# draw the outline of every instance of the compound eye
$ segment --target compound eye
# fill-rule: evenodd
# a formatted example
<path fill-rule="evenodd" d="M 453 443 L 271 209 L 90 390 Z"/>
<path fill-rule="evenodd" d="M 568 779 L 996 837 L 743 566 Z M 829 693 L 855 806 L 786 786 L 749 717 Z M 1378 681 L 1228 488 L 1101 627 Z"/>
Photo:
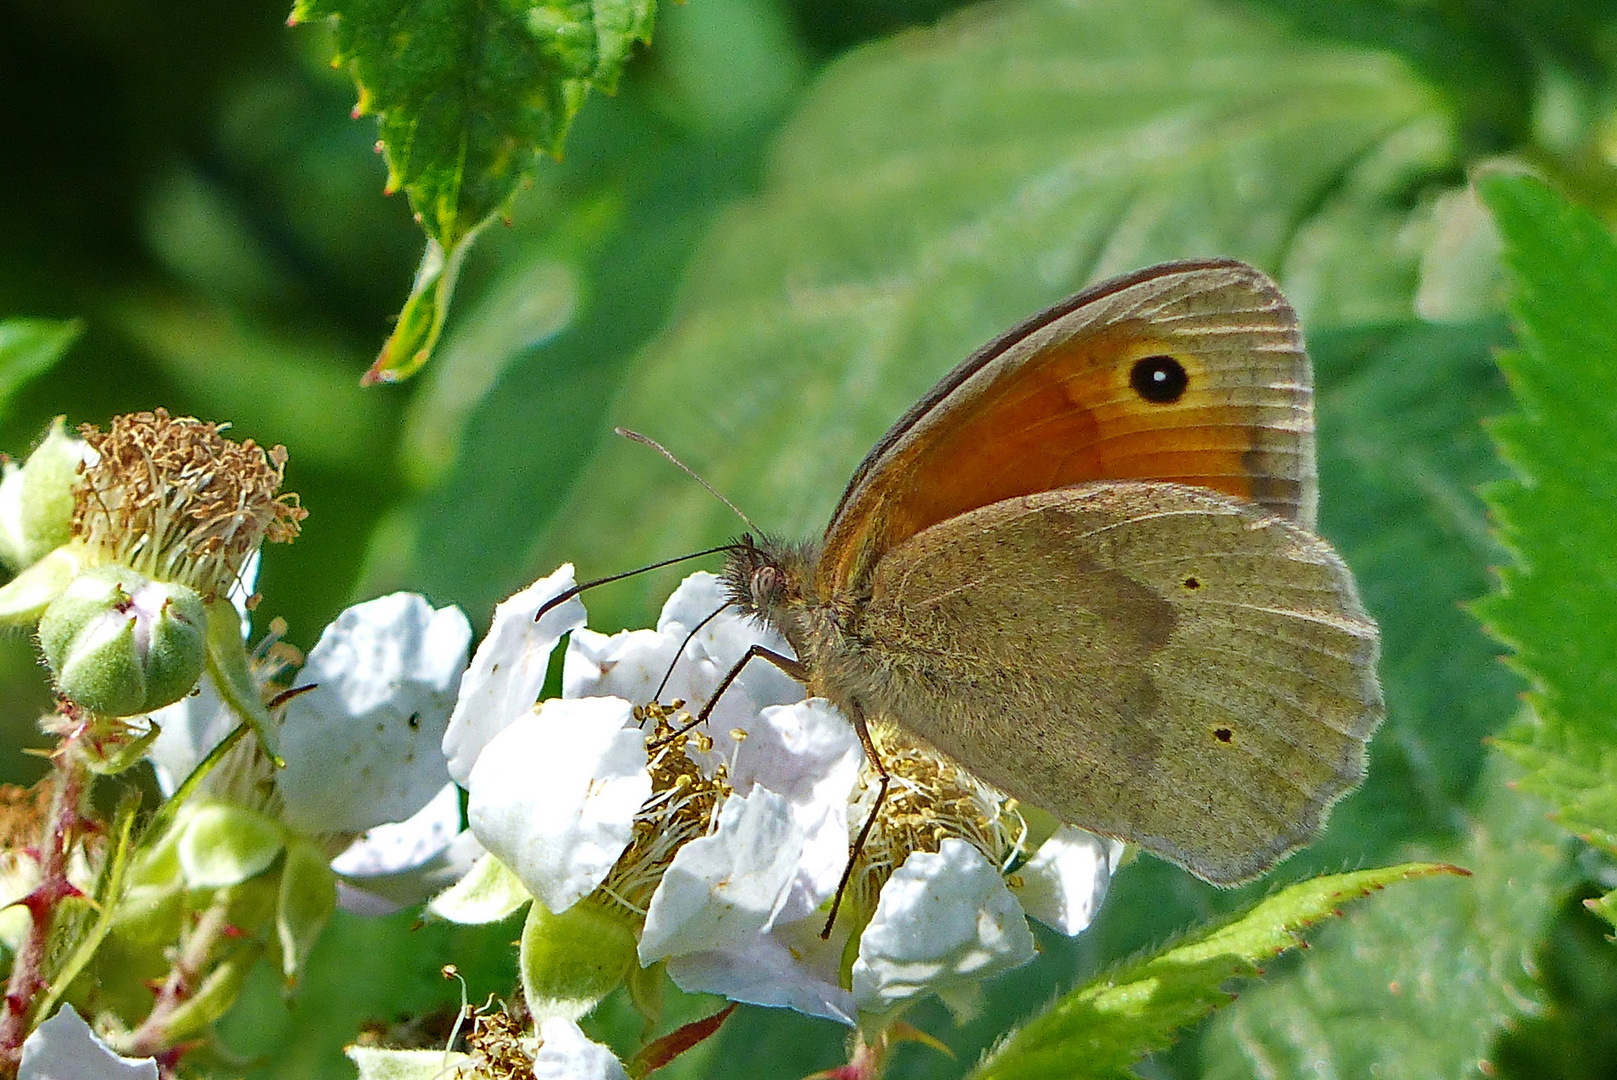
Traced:
<path fill-rule="evenodd" d="M 763 566 L 756 570 L 753 575 L 752 590 L 756 602 L 763 604 L 777 599 L 784 586 L 784 579 L 779 569 L 773 566 Z"/>

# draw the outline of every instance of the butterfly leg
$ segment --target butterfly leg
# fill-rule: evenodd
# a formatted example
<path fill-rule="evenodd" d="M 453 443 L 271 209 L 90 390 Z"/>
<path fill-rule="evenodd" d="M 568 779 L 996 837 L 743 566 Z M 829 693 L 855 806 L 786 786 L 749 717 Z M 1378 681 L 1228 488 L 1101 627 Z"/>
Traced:
<path fill-rule="evenodd" d="M 878 788 L 875 800 L 854 842 L 834 895 L 829 915 L 820 936 L 823 940 L 829 938 L 842 899 L 864 845 L 875 823 L 888 791 L 891 777 L 882 762 L 870 734 L 862 708 L 855 701 L 849 700 L 841 709 L 853 724 L 869 762 L 878 775 Z"/>
<path fill-rule="evenodd" d="M 717 703 L 748 663 L 754 659 L 761 658 L 769 661 L 794 680 L 806 684 L 808 680 L 808 669 L 796 659 L 754 643 L 736 664 L 727 672 L 703 707 L 691 721 L 652 745 L 659 745 L 707 721 Z"/>

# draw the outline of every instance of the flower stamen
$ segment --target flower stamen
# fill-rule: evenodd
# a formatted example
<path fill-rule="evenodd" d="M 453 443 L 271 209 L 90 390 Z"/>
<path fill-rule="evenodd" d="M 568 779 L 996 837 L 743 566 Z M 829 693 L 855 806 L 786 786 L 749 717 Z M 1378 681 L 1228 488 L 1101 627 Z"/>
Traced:
<path fill-rule="evenodd" d="M 224 595 L 235 584 L 248 557 L 265 541 L 292 541 L 306 513 L 292 494 L 278 495 L 287 456 L 284 446 L 263 449 L 250 439 L 239 444 L 221 435 L 226 425 L 170 416 L 164 409 L 115 417 L 108 433 L 86 424 L 80 432 L 95 452 L 95 463 L 82 466 L 84 478 L 76 493 L 72 522 L 73 535 L 107 561 L 120 563 L 156 579 L 187 585 L 206 597 Z"/>

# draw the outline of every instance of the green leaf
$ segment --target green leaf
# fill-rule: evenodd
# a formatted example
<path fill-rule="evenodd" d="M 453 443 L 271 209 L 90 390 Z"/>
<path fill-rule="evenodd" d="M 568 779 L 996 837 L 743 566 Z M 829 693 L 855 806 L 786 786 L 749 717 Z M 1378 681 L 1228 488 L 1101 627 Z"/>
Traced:
<path fill-rule="evenodd" d="M 1220 5 L 1191 0 L 1101 0 L 1077 5 L 1049 1 L 974 8 L 929 31 L 861 50 L 832 67 L 782 134 L 764 192 L 716 226 L 694 264 L 679 317 L 650 348 L 611 419 L 659 438 L 772 533 L 816 534 L 864 450 L 950 366 L 1015 321 L 1102 276 L 1175 256 L 1238 255 L 1278 273 L 1312 323 L 1407 314 L 1415 280 L 1414 253 L 1398 254 L 1399 234 L 1409 225 L 1406 186 L 1450 161 L 1447 123 L 1433 95 L 1387 55 L 1316 46 Z M 583 558 L 585 577 L 700 547 L 737 531 L 729 511 L 643 447 L 612 443 L 582 479 L 546 548 L 546 562 Z M 637 605 L 610 609 L 605 622 L 642 620 L 678 572 L 642 578 Z"/>
<path fill-rule="evenodd" d="M 397 329 L 367 377 L 373 381 L 405 378 L 423 364 L 443 324 L 456 268 L 474 234 L 506 206 L 517 186 L 533 173 L 539 151 L 559 156 L 570 124 L 590 89 L 614 90 L 634 43 L 650 41 L 654 7 L 652 0 L 531 0 L 492 5 L 472 0 L 296 0 L 291 20 L 336 19 L 337 62 L 349 64 L 361 92 L 354 114 L 376 113 L 389 168 L 388 191 L 404 189 L 429 240 L 428 251 Z"/>
<path fill-rule="evenodd" d="M 1556 832 L 1535 800 L 1522 799 L 1506 785 L 1519 770 L 1499 755 L 1492 755 L 1477 786 L 1480 801 L 1469 817 L 1469 839 L 1444 851 L 1473 872 L 1471 877 L 1392 894 L 1349 922 L 1328 928 L 1295 967 L 1262 982 L 1216 1018 L 1201 1048 L 1204 1080 L 1243 1080 L 1248 1077 L 1326 1075 L 1348 1080 L 1414 1080 L 1486 1074 L 1496 1038 L 1522 1019 L 1541 1012 L 1533 971 L 1524 961 L 1539 947 L 1570 873 Z"/>
<path fill-rule="evenodd" d="M 1478 180 L 1479 193 L 1494 214 L 1505 243 L 1505 260 L 1512 282 L 1511 309 L 1522 348 L 1499 358 L 1521 410 L 1500 419 L 1492 428 L 1500 453 L 1517 471 L 1518 479 L 1492 486 L 1486 494 L 1515 563 L 1499 570 L 1499 591 L 1475 605 L 1488 630 L 1515 650 L 1512 665 L 1530 679 L 1532 718 L 1499 744 L 1528 769 L 1522 787 L 1550 798 L 1563 825 L 1611 852 L 1617 852 L 1617 619 L 1617 485 L 1617 308 L 1617 244 L 1603 224 L 1535 179 L 1495 174 Z"/>
<path fill-rule="evenodd" d="M 29 381 L 55 364 L 83 331 L 83 324 L 78 320 L 52 320 L 18 318 L 0 320 L 0 418 L 4 418 L 16 393 Z"/>
<path fill-rule="evenodd" d="M 649 0 L 530 0 L 498 5 L 462 0 L 296 0 L 291 20 L 336 19 L 337 62 L 349 64 L 361 92 L 356 114 L 376 113 L 390 171 L 389 188 L 405 190 L 428 236 L 450 252 L 503 207 L 518 184 L 533 170 L 538 150 L 559 155 L 568 127 L 590 88 L 614 89 L 634 42 L 649 42 L 654 4 Z"/>
<path fill-rule="evenodd" d="M 1443 864 L 1410 864 L 1310 879 L 1267 898 L 1242 915 L 1203 930 L 1154 955 L 1127 964 L 1075 990 L 1012 1036 L 970 1075 L 975 1080 L 1039 1080 L 1043 1078 L 1130 1077 L 1132 1065 L 1147 1052 L 1167 1046 L 1175 1031 L 1234 999 L 1224 985 L 1232 978 L 1261 975 L 1260 965 L 1302 943 L 1301 930 L 1339 912 L 1339 905 L 1399 881 L 1439 874 L 1464 872 Z"/>

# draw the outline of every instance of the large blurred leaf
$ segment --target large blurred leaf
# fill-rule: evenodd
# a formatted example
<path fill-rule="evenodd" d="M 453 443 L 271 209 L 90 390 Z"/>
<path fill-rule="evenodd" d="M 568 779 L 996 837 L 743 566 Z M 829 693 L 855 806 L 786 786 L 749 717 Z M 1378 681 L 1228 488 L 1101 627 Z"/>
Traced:
<path fill-rule="evenodd" d="M 1323 839 L 1300 858 L 1320 870 L 1371 858 L 1384 862 L 1409 855 L 1403 845 L 1415 837 L 1446 846 L 1466 827 L 1462 812 L 1484 762 L 1483 738 L 1502 727 L 1514 711 L 1520 683 L 1497 662 L 1498 649 L 1479 632 L 1461 606 L 1487 589 L 1488 570 L 1503 554 L 1490 537 L 1477 487 L 1502 475 L 1481 423 L 1509 399 L 1490 355 L 1510 339 L 1502 321 L 1444 327 L 1418 324 L 1316 335 L 1310 340 L 1318 384 L 1322 531 L 1341 551 L 1354 570 L 1367 606 L 1383 629 L 1381 670 L 1389 717 L 1371 743 L 1371 768 L 1367 784 L 1337 807 Z"/>
<path fill-rule="evenodd" d="M 1522 786 L 1551 799 L 1564 826 L 1617 854 L 1617 602 L 1617 486 L 1617 310 L 1617 242 L 1596 218 L 1529 177 L 1495 175 L 1477 184 L 1500 226 L 1514 293 L 1511 306 L 1522 348 L 1499 358 L 1521 408 L 1493 425 L 1500 452 L 1518 469 L 1519 479 L 1493 486 L 1487 495 L 1517 564 L 1500 569 L 1500 591 L 1476 605 L 1490 631 L 1515 649 L 1513 663 L 1534 684 L 1529 699 L 1535 719 L 1500 744 L 1530 770 Z"/>
<path fill-rule="evenodd" d="M 1217 1017 L 1202 1048 L 1206 1080 L 1312 1076 L 1396 1080 L 1490 1074 L 1488 1060 L 1495 1037 L 1514 1020 L 1536 1010 L 1537 990 L 1523 961 L 1539 943 L 1566 875 L 1565 861 L 1540 806 L 1522 800 L 1503 788 L 1514 768 L 1496 758 L 1480 786 L 1481 804 L 1470 821 L 1470 840 L 1451 854 L 1473 877 L 1395 892 L 1347 924 L 1327 929 L 1313 949 L 1282 977 L 1265 980 Z"/>
<path fill-rule="evenodd" d="M 1544 115 L 1566 108 L 1567 81 L 1575 83 L 1577 95 L 1609 92 L 1612 56 L 1605 45 L 1617 16 L 1617 4 L 1604 0 L 1403 0 L 1244 0 L 1247 4 L 1280 13 L 1304 33 L 1390 49 L 1407 58 L 1454 106 L 1468 151 L 1474 154 L 1513 149 L 1567 120 Z M 1550 92 L 1562 100 L 1545 101 L 1546 80 L 1562 84 Z M 1572 108 L 1595 114 L 1586 102 L 1577 102 Z M 1595 122 L 1594 114 L 1573 121 Z"/>
<path fill-rule="evenodd" d="M 715 228 L 692 272 L 680 317 L 649 349 L 613 419 L 661 438 L 771 531 L 815 534 L 864 449 L 946 368 L 1003 327 L 1100 275 L 1175 256 L 1234 254 L 1279 273 L 1314 322 L 1405 313 L 1413 287 L 1413 257 L 1397 253 L 1410 185 L 1448 160 L 1446 123 L 1432 96 L 1399 63 L 1383 55 L 1320 47 L 1200 0 L 1048 2 L 980 7 L 934 29 L 863 50 L 832 68 L 782 135 L 764 194 Z M 586 477 L 548 546 L 550 559 L 585 558 L 585 572 L 620 569 L 701 545 L 738 528 L 719 504 L 640 446 L 612 445 Z M 671 574 L 642 586 L 642 605 L 666 589 Z"/>
<path fill-rule="evenodd" d="M 56 363 L 82 331 L 83 325 L 75 320 L 52 320 L 16 318 L 0 320 L 0 418 L 9 412 L 11 401 L 18 391 L 32 379 Z"/>
<path fill-rule="evenodd" d="M 601 441 L 611 438 L 607 410 L 631 357 L 664 322 L 680 272 L 719 207 L 750 189 L 761 136 L 757 131 L 714 138 L 671 129 L 651 112 L 645 94 L 627 86 L 622 95 L 584 113 L 573 136 L 569 161 L 555 173 L 554 188 L 519 197 L 516 228 L 497 230 L 482 240 L 467 274 L 493 269 L 481 300 L 474 291 L 446 342 L 443 359 L 454 363 L 463 377 L 492 385 L 472 409 L 444 390 L 468 388 L 434 376 L 413 410 L 409 470 L 435 486 L 399 517 L 408 551 L 397 570 L 377 567 L 365 589 L 414 588 L 460 605 L 476 620 L 486 619 L 494 604 L 534 578 L 533 545 Z M 521 278 L 530 290 L 523 306 L 498 306 Z"/>

